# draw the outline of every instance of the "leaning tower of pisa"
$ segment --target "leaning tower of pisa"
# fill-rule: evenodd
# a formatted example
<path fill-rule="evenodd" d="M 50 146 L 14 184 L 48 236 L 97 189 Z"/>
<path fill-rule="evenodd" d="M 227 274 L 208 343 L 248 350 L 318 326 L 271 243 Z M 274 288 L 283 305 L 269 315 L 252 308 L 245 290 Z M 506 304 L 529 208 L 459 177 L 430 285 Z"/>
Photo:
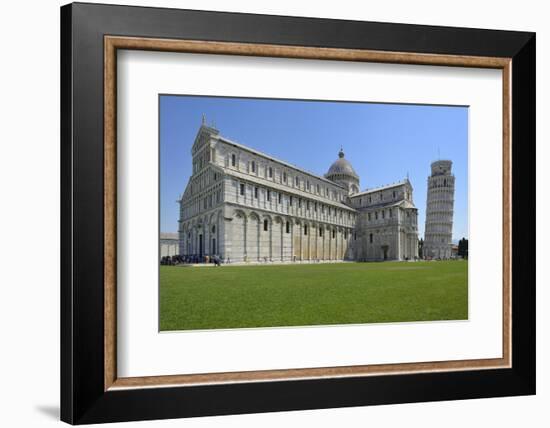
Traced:
<path fill-rule="evenodd" d="M 452 165 L 452 161 L 448 160 L 439 160 L 431 163 L 431 174 L 428 178 L 427 205 L 425 227 L 425 236 L 423 250 L 424 257 L 441 258 L 445 259 L 451 257 L 453 214 L 455 179 L 451 172 Z"/>

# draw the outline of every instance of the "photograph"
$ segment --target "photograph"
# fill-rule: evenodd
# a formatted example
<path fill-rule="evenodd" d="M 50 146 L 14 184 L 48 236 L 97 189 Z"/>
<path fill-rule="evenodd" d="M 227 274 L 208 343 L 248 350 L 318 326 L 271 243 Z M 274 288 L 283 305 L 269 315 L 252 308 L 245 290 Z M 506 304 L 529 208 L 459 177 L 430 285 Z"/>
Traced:
<path fill-rule="evenodd" d="M 10 425 L 41 426 L 41 420 L 74 424 L 117 423 L 181 424 L 176 418 L 189 418 L 189 422 L 255 426 L 359 426 L 363 423 L 425 426 L 427 421 L 453 420 L 457 426 L 475 425 L 484 414 L 503 427 L 522 425 L 525 415 L 542 416 L 540 381 L 548 381 L 548 370 L 539 370 L 541 311 L 536 311 L 543 243 L 537 228 L 537 196 L 543 160 L 537 146 L 538 65 L 537 50 L 546 35 L 541 16 L 519 6 L 495 15 L 495 6 L 454 8 L 451 14 L 431 4 L 397 7 L 379 3 L 349 8 L 339 4 L 265 6 L 143 3 L 126 5 L 94 3 L 66 3 L 49 15 L 43 5 L 28 15 L 44 41 L 50 36 L 53 46 L 22 55 L 16 78 L 5 80 L 33 88 L 33 97 L 21 96 L 21 85 L 11 84 L 15 97 L 11 110 L 25 112 L 6 146 L 22 152 L 21 163 L 8 153 L 8 183 L 28 182 L 28 192 L 17 188 L 14 215 L 27 223 L 5 221 L 19 246 L 9 245 L 17 275 L 4 283 L 19 285 L 22 273 L 33 272 L 37 292 L 30 310 L 20 310 L 15 303 L 28 301 L 29 287 L 16 286 L 8 319 L 28 322 L 10 333 L 18 344 L 29 342 L 24 355 L 57 343 L 55 352 L 44 352 L 46 360 L 13 371 L 13 387 L 25 397 L 21 371 L 38 380 L 29 399 L 13 406 Z M 32 241 L 58 244 L 58 264 L 40 255 L 30 270 L 23 246 Z M 57 227 L 49 227 L 44 208 L 36 229 L 36 207 L 50 207 Z M 51 61 L 42 79 L 29 78 L 26 72 Z M 36 125 L 29 127 L 29 98 L 39 105 Z M 57 294 L 44 284 L 48 268 L 59 285 Z M 32 37 L 12 29 L 24 39 L 7 48 L 30 46 Z M 38 330 L 39 340 L 21 341 L 21 332 Z M 38 143 L 35 150 L 17 142 L 22 139 Z M 50 148 L 59 133 L 59 149 Z"/>
<path fill-rule="evenodd" d="M 468 320 L 468 106 L 228 97 L 175 94 L 159 94 L 159 330 L 165 332 L 192 330 L 284 327 L 355 324 Z"/>

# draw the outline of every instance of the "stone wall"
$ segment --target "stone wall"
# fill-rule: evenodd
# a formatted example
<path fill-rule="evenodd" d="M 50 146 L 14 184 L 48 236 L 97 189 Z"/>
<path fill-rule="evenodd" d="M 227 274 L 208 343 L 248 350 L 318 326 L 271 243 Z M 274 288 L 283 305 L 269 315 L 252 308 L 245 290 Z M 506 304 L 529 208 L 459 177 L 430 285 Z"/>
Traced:
<path fill-rule="evenodd" d="M 229 215 L 225 217 L 226 242 L 222 252 L 225 259 L 234 262 L 282 262 L 313 260 L 343 260 L 350 254 L 349 249 L 353 228 L 320 223 L 238 207 L 228 207 L 227 211 Z"/>
<path fill-rule="evenodd" d="M 390 209 L 394 212 L 391 217 L 388 215 L 375 217 L 373 212 L 369 210 L 361 211 L 358 217 L 356 227 L 356 238 L 353 243 L 356 260 L 365 261 L 400 260 L 415 259 L 418 255 L 418 237 L 416 225 L 416 209 L 412 208 L 408 209 L 404 209 L 399 207 L 385 208 L 387 212 Z"/>
<path fill-rule="evenodd" d="M 160 256 L 161 258 L 167 256 L 174 256 L 179 254 L 179 241 L 177 240 L 160 240 Z"/>

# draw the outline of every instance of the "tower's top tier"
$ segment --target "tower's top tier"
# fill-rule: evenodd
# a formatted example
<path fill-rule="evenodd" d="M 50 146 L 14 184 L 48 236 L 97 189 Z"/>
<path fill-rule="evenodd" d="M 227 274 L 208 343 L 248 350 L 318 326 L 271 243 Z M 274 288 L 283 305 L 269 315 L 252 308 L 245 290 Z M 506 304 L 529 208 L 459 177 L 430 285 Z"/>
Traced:
<path fill-rule="evenodd" d="M 437 161 L 436 161 L 431 164 L 431 168 L 432 176 L 445 175 L 451 175 L 452 161 L 448 160 L 439 160 Z"/>

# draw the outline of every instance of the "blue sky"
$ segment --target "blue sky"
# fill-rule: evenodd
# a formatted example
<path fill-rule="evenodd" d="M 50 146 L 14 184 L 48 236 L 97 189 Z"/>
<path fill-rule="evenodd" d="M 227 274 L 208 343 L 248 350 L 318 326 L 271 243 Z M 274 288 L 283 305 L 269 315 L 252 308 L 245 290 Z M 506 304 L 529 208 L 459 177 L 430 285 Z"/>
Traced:
<path fill-rule="evenodd" d="M 414 189 L 413 198 L 419 212 L 419 236 L 423 237 L 426 205 L 427 179 L 430 173 L 430 163 L 439 158 L 452 160 L 455 177 L 455 206 L 453 240 L 468 236 L 468 175 L 468 107 L 285 100 L 161 95 L 160 100 L 160 200 L 161 232 L 173 232 L 177 230 L 178 210 L 177 200 L 183 192 L 191 173 L 191 148 L 204 113 L 209 124 L 213 122 L 223 136 L 320 175 L 324 174 L 337 157 L 341 145 L 361 180 L 361 190 L 400 181 L 408 175 Z"/>

